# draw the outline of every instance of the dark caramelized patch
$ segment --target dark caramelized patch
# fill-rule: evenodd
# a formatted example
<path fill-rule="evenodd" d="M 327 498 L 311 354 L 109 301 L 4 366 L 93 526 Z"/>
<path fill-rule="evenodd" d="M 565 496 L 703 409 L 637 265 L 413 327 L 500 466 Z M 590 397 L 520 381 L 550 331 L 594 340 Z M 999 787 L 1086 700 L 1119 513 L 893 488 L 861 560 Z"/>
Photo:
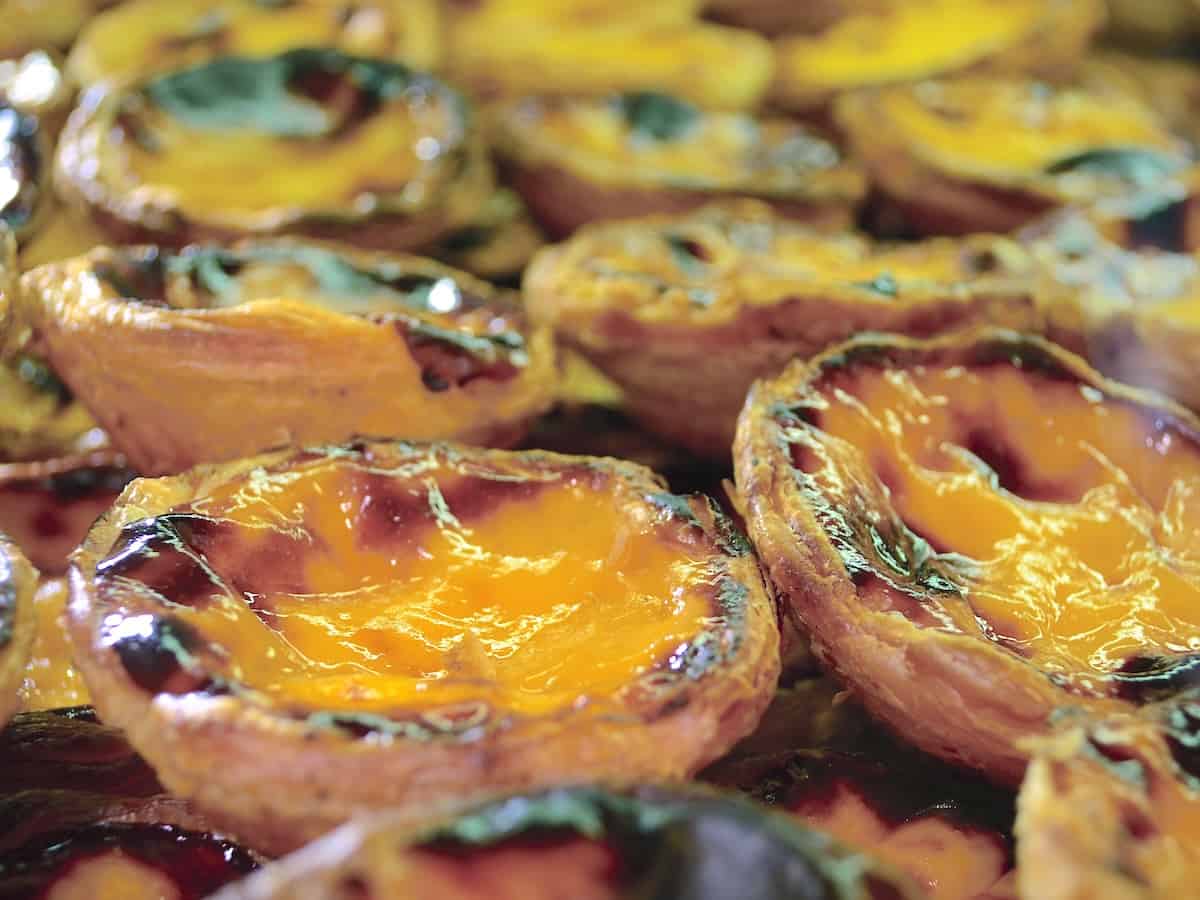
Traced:
<path fill-rule="evenodd" d="M 1161 655 L 1142 655 L 1131 657 L 1115 672 L 1109 676 L 1116 686 L 1117 696 L 1135 703 L 1143 704 L 1171 699 L 1200 686 L 1200 654 L 1184 654 L 1175 656 Z"/>
<path fill-rule="evenodd" d="M 254 858 L 237 845 L 209 834 L 197 833 L 169 825 L 106 823 L 70 831 L 42 835 L 21 848 L 6 855 L 0 863 L 0 898 L 21 898 L 47 895 L 57 883 L 70 877 L 77 867 L 102 856 L 118 853 L 163 875 L 177 888 L 180 900 L 200 900 L 226 884 L 242 877 L 257 868 Z"/>
<path fill-rule="evenodd" d="M 154 246 L 127 250 L 115 253 L 95 264 L 94 271 L 97 277 L 111 286 L 122 298 L 156 306 L 167 307 L 166 269 L 162 252 Z"/>
<path fill-rule="evenodd" d="M 1132 249 L 1157 249 L 1170 252 L 1185 253 L 1190 250 L 1188 236 L 1188 221 L 1192 203 L 1190 197 L 1164 204 L 1140 217 L 1131 218 L 1125 225 L 1126 242 Z"/>
<path fill-rule="evenodd" d="M 1194 791 L 1200 791 L 1200 704 L 1193 702 L 1185 702 L 1171 708 L 1166 715 L 1166 741 L 1173 759 L 1181 775 Z"/>
<path fill-rule="evenodd" d="M 420 368 L 423 384 L 431 392 L 440 392 L 453 388 L 462 388 L 476 380 L 507 381 L 517 376 L 526 361 L 523 337 L 517 332 L 509 331 L 493 335 L 474 335 L 408 317 L 396 317 L 394 326 L 407 343 L 409 351 Z"/>
<path fill-rule="evenodd" d="M 214 593 L 227 593 L 228 587 L 206 561 L 204 553 L 236 538 L 231 525 L 203 516 L 184 514 L 169 514 L 137 521 L 123 528 L 113 550 L 96 568 L 97 575 L 105 579 L 122 578 L 137 581 L 171 603 L 194 607 L 204 605 Z"/>
<path fill-rule="evenodd" d="M 1072 491 L 1069 486 L 1037 479 L 1026 459 L 1004 441 L 1000 427 L 969 427 L 960 444 L 991 472 L 990 479 L 996 487 L 1030 501 L 1057 502 L 1068 502 L 1078 500 L 1077 492 Z"/>
<path fill-rule="evenodd" d="M 205 641 L 192 627 L 175 618 L 144 614 L 117 618 L 111 625 L 106 621 L 101 640 L 115 651 L 124 669 L 134 683 L 149 693 L 184 694 L 212 687 L 210 679 L 198 670 L 196 654 L 205 647 Z"/>

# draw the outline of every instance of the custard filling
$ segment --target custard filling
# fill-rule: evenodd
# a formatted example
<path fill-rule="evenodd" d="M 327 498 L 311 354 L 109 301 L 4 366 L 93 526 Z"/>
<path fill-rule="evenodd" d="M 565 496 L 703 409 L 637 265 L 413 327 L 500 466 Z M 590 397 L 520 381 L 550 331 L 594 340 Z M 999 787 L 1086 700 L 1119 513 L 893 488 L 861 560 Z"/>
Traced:
<path fill-rule="evenodd" d="M 118 167 L 134 181 L 129 202 L 172 205 L 194 218 L 268 218 L 282 210 L 345 209 L 361 214 L 372 212 L 382 196 L 408 210 L 435 205 L 451 176 L 449 158 L 462 152 L 464 111 L 457 97 L 418 80 L 400 65 L 338 57 L 330 52 L 299 50 L 266 60 L 231 57 L 153 80 L 124 100 L 110 135 Z M 231 91 L 243 83 L 258 85 L 248 98 Z"/>
<path fill-rule="evenodd" d="M 593 471 L 545 471 L 535 480 L 455 465 L 412 463 L 385 470 L 336 455 L 278 471 L 255 470 L 156 520 L 117 549 L 97 570 L 102 592 L 118 590 L 125 608 L 104 622 L 109 641 L 150 628 L 148 612 L 166 613 L 203 641 L 182 640 L 209 671 L 295 708 L 382 713 L 463 705 L 528 714 L 601 706 L 654 669 L 680 669 L 700 635 L 721 625 L 714 598 L 713 547 L 683 539 L 654 505 L 623 497 Z"/>
<path fill-rule="evenodd" d="M 826 436 L 816 454 L 873 469 L 906 527 L 926 542 L 962 588 L 962 597 L 936 600 L 945 628 L 986 636 L 1033 661 L 1058 681 L 1087 693 L 1108 693 L 1102 677 L 1139 664 L 1138 659 L 1200 652 L 1200 444 L 1161 414 L 1111 397 L 1075 380 L 1006 364 L 986 367 L 921 365 L 886 371 L 870 366 L 834 376 L 821 392 L 820 427 Z M 834 497 L 849 490 L 846 470 L 830 464 L 813 475 Z"/>

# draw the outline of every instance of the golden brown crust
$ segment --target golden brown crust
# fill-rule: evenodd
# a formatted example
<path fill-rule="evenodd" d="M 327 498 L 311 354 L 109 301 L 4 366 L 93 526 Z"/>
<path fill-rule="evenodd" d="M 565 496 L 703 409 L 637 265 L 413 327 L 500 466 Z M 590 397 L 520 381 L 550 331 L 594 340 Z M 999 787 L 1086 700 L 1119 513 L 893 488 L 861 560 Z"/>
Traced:
<path fill-rule="evenodd" d="M 593 778 L 676 778 L 692 774 L 753 728 L 769 700 L 779 670 L 776 616 L 752 553 L 703 503 L 676 497 L 712 563 L 728 574 L 717 581 L 740 587 L 720 593 L 733 605 L 712 620 L 715 638 L 730 649 L 710 656 L 694 678 L 654 666 L 619 695 L 620 715 L 592 714 L 587 709 L 505 718 L 502 725 L 463 723 L 435 711 L 391 724 L 370 715 L 349 725 L 319 724 L 324 716 L 337 723 L 338 709 L 289 708 L 236 686 L 210 680 L 182 693 L 148 693 L 135 682 L 105 633 L 105 617 L 136 597 L 99 592 L 97 569 L 126 525 L 183 504 L 234 477 L 289 465 L 289 455 L 279 453 L 218 467 L 200 468 L 173 478 L 135 481 L 93 530 L 75 556 L 71 574 L 70 628 L 80 667 L 104 719 L 124 729 L 173 792 L 189 799 L 252 845 L 271 852 L 294 847 L 362 811 L 384 807 L 404 808 L 412 814 L 483 791 L 513 790 Z M 519 471 L 551 473 L 581 464 L 611 480 L 611 489 L 626 495 L 630 517 L 655 508 L 673 521 L 675 505 L 653 506 L 662 485 L 646 470 L 629 463 L 532 452 L 513 454 L 458 447 L 367 444 L 298 456 L 297 461 L 363 456 L 381 471 L 403 472 L 405 464 L 467 466 L 471 472 L 493 469 L 510 482 Z"/>
<path fill-rule="evenodd" d="M 1051 713 L 1062 706 L 1084 705 L 1104 712 L 1139 702 L 1135 693 L 1077 688 L 1039 668 L 1031 651 L 1012 652 L 1005 644 L 1004 624 L 996 626 L 1000 637 L 971 633 L 939 617 L 957 615 L 958 603 L 975 589 L 974 575 L 956 587 L 953 551 L 933 552 L 896 512 L 886 458 L 842 456 L 840 449 L 814 450 L 813 462 L 793 462 L 792 445 L 823 448 L 845 440 L 829 437 L 802 418 L 811 403 L 822 403 L 817 383 L 828 373 L 854 372 L 857 362 L 886 361 L 898 378 L 927 362 L 930 367 L 1029 356 L 1028 369 L 1061 373 L 1064 385 L 1073 382 L 1179 426 L 1184 444 L 1199 432 L 1193 415 L 1161 398 L 1104 379 L 1080 359 L 1047 342 L 1006 332 L 986 330 L 923 341 L 894 336 L 866 336 L 838 347 L 809 362 L 797 361 L 776 379 L 755 385 L 741 415 L 734 452 L 738 490 L 745 507 L 748 531 L 785 606 L 810 635 L 816 654 L 849 684 L 871 712 L 919 748 L 1011 783 L 1020 778 L 1028 756 L 1021 739 L 1045 732 Z M 894 577 L 904 578 L 905 591 L 880 601 L 875 591 Z M 1037 459 L 1021 459 L 1030 478 L 1037 479 Z M 1000 436 L 1010 424 L 1000 418 L 987 427 Z M 876 557 L 895 568 L 874 569 Z M 915 543 L 901 546 L 903 532 Z"/>
<path fill-rule="evenodd" d="M 878 246 L 852 235 L 823 236 L 780 219 L 759 204 L 711 208 L 686 216 L 656 216 L 637 221 L 593 225 L 566 243 L 540 252 L 526 272 L 524 287 L 531 318 L 554 328 L 561 341 L 579 350 L 625 390 L 627 405 L 646 428 L 707 457 L 728 458 L 737 414 L 754 379 L 775 373 L 791 358 L 807 357 L 866 329 L 925 335 L 986 322 L 1015 328 L 1036 329 L 1037 319 L 1024 277 L 1029 262 L 1021 248 L 1001 239 L 941 240 L 903 247 Z"/>
<path fill-rule="evenodd" d="M 230 459 L 275 446 L 342 440 L 357 434 L 396 435 L 417 439 L 452 438 L 507 445 L 519 440 L 529 420 L 549 407 L 556 361 L 549 330 L 527 327 L 515 299 L 470 276 L 420 258 L 346 251 L 287 242 L 198 249 L 178 256 L 152 248 L 125 250 L 98 249 L 86 256 L 33 270 L 23 280 L 27 319 L 54 366 L 140 473 L 174 472 L 200 462 Z M 266 292 L 249 282 L 238 288 L 249 302 L 229 304 L 205 290 L 204 256 L 235 267 L 261 258 L 269 279 Z M 426 309 L 405 289 L 406 279 L 424 291 Z M 302 279 L 288 282 L 290 258 L 300 260 Z M 438 283 L 446 289 L 436 299 L 446 312 L 426 303 Z M 175 276 L 173 266 L 191 267 L 193 275 Z"/>
<path fill-rule="evenodd" d="M 20 691 L 36 627 L 33 599 L 38 574 L 16 545 L 0 533 L 0 727 L 8 721 L 20 706 Z"/>

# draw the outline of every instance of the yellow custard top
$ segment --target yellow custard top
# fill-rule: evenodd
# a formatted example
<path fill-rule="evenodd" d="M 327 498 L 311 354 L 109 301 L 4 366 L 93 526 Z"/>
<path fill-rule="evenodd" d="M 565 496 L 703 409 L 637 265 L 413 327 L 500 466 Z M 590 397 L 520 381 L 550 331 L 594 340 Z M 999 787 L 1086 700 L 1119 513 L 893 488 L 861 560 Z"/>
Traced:
<path fill-rule="evenodd" d="M 22 689 L 22 709 L 26 711 L 49 710 L 90 704 L 91 700 L 87 687 L 75 665 L 63 618 L 68 595 L 67 585 L 64 578 L 45 578 L 40 583 L 34 596 L 34 612 L 36 619 L 36 630 Z"/>
<path fill-rule="evenodd" d="M 720 623 L 711 543 L 696 538 L 663 507 L 621 485 L 616 476 L 583 466 L 497 470 L 439 453 L 377 462 L 343 451 L 272 470 L 254 469 L 153 520 L 133 524 L 97 574 L 101 595 L 122 606 L 122 625 L 105 624 L 112 641 L 152 626 L 147 612 L 171 613 L 173 634 L 206 671 L 296 710 L 393 714 L 462 706 L 525 715 L 610 707 L 623 690 L 659 669 L 689 666 L 690 648 Z M 163 689 L 172 676 L 168 671 L 154 688 Z"/>
<path fill-rule="evenodd" d="M 918 300 L 968 298 L 975 287 L 1007 281 L 1029 270 L 1030 261 L 1024 249 L 1004 238 L 983 236 L 966 239 L 934 239 L 908 244 L 878 244 L 852 234 L 826 235 L 769 214 L 759 203 L 714 206 L 683 216 L 653 216 L 636 222 L 602 223 L 585 227 L 568 241 L 540 253 L 527 273 L 525 291 L 553 296 L 557 316 L 592 315 L 620 309 L 643 321 L 691 320 L 709 323 L 731 318 L 748 306 L 772 305 L 797 297 L 844 297 L 893 309 Z"/>
<path fill-rule="evenodd" d="M 263 59 L 230 56 L 143 82 L 129 93 L 110 97 L 112 127 L 103 134 L 105 163 L 123 183 L 123 205 L 176 210 L 188 218 L 234 227 L 270 227 L 302 214 L 325 211 L 360 217 L 377 212 L 413 212 L 437 206 L 462 170 L 468 135 L 465 99 L 433 80 L 386 61 L 345 56 L 337 51 L 302 49 Z"/>
<path fill-rule="evenodd" d="M 882 90 L 872 102 L 863 102 L 860 126 L 868 137 L 874 127 L 885 129 L 910 154 L 946 173 L 1002 184 L 1035 183 L 1065 199 L 1089 200 L 1099 192 L 1126 192 L 1131 187 L 1148 187 L 1180 171 L 1189 163 L 1185 148 L 1152 111 L 1134 98 L 1118 93 L 1094 93 L 1078 88 L 1055 88 L 1041 82 L 1019 79 L 974 77 L 901 86 Z"/>
<path fill-rule="evenodd" d="M 942 578 L 925 608 L 939 627 L 985 637 L 1027 659 L 1059 683 L 1089 695 L 1119 691 L 1103 676 L 1144 671 L 1156 661 L 1200 650 L 1200 443 L 1167 413 L 1114 398 L 1062 370 L 1044 367 L 1034 356 L 1028 366 L 1007 361 L 981 365 L 932 363 L 885 369 L 868 365 L 831 375 L 820 388 L 819 426 L 824 436 L 817 458 L 842 461 L 813 471 L 834 497 L 850 489 L 852 469 L 865 465 L 885 485 L 887 498 L 909 533 L 908 563 L 916 565 L 923 539 Z M 947 592 L 946 579 L 959 587 Z"/>
<path fill-rule="evenodd" d="M 136 0 L 107 11 L 91 20 L 73 46 L 67 67 L 78 83 L 86 85 L 104 79 L 120 79 L 186 67 L 225 55 L 265 57 L 299 47 L 335 47 L 351 54 L 397 60 L 426 70 L 438 64 L 440 55 L 439 11 L 435 0 L 378 0 L 351 3 L 344 0 L 292 0 L 286 3 L 264 3 L 254 0 L 173 0 L 168 5 L 155 0 Z"/>
<path fill-rule="evenodd" d="M 819 34 L 790 36 L 778 42 L 781 79 L 788 93 L 810 93 L 814 95 L 909 80 L 960 69 L 1018 43 L 1040 25 L 1046 13 L 1047 0 L 1007 0 L 993 3 L 986 0 L 904 0 L 847 16 Z"/>
<path fill-rule="evenodd" d="M 798 122 L 781 118 L 761 118 L 745 113 L 707 112 L 669 94 L 642 92 L 589 100 L 579 99 L 528 98 L 498 110 L 503 146 L 526 165 L 552 164 L 600 184 L 638 185 L 646 188 L 743 192 L 782 197 L 840 197 L 852 202 L 864 196 L 867 186 L 862 171 L 848 163 L 834 143 Z"/>

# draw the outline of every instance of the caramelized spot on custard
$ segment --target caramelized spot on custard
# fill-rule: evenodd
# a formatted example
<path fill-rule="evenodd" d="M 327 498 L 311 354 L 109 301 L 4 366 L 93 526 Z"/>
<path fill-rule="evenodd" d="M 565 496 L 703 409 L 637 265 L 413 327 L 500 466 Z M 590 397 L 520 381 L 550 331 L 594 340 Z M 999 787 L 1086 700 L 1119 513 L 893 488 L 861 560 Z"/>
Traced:
<path fill-rule="evenodd" d="M 721 548 L 670 512 L 618 490 L 612 476 L 581 466 L 516 475 L 453 459 L 448 450 L 387 464 L 351 449 L 310 456 L 276 469 L 254 469 L 165 516 L 132 524 L 96 573 L 101 595 L 119 592 L 124 608 L 106 619 L 107 633 L 131 642 L 121 660 L 146 690 L 193 690 L 201 669 L 220 683 L 235 683 L 297 712 L 316 711 L 384 716 L 458 707 L 468 725 L 491 710 L 520 715 L 603 706 L 642 676 L 698 677 L 719 652 L 738 609 L 738 587 L 712 564 Z M 206 521 L 221 534 L 220 540 L 190 539 L 177 524 Z"/>
<path fill-rule="evenodd" d="M 917 593 L 926 615 L 939 619 L 941 628 L 980 635 L 1026 657 L 1067 689 L 1090 695 L 1135 695 L 1190 685 L 1195 652 L 1200 651 L 1200 503 L 1200 447 L 1194 435 L 1163 414 L 1109 396 L 1081 382 L 1036 353 L 1007 354 L 997 346 L 960 365 L 934 361 L 890 368 L 861 358 L 827 369 L 805 414 L 820 432 L 787 409 L 776 416 L 822 508 L 895 509 L 896 521 L 868 522 L 855 513 L 822 522 L 854 573 L 865 567 L 888 581 L 889 597 L 907 590 L 921 565 L 948 574 L 957 591 Z M 912 577 L 894 580 L 883 560 L 902 563 Z M 887 459 L 885 487 L 868 463 Z M 884 536 L 873 547 L 868 536 Z M 928 536 L 937 552 L 917 535 Z"/>
<path fill-rule="evenodd" d="M 50 578 L 41 581 L 34 598 L 34 611 L 36 618 L 36 631 L 22 689 L 22 708 L 28 711 L 47 710 L 90 704 L 90 696 L 83 680 L 75 665 L 63 618 L 68 592 L 65 578 Z"/>

